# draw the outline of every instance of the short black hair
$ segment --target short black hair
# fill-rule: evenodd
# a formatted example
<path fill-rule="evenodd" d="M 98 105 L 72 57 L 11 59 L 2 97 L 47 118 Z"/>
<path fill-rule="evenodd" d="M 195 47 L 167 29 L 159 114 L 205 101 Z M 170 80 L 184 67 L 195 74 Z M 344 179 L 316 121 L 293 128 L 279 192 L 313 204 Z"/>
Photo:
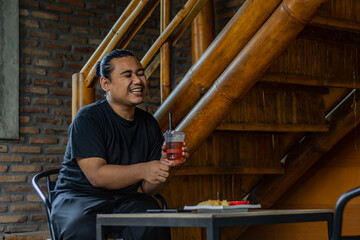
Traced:
<path fill-rule="evenodd" d="M 128 50 L 116 49 L 107 54 L 101 61 L 97 63 L 96 70 L 96 72 L 97 76 L 102 77 L 104 77 L 110 80 L 111 82 L 111 74 L 114 69 L 114 67 L 111 63 L 111 60 L 115 58 L 119 58 L 131 56 L 134 57 L 136 57 L 134 53 L 132 51 Z"/>

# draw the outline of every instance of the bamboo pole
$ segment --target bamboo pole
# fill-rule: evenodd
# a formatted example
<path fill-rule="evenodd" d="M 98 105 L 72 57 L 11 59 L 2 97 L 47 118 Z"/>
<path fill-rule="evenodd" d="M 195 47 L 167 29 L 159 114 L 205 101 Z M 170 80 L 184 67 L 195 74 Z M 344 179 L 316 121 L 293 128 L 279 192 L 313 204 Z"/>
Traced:
<path fill-rule="evenodd" d="M 311 24 L 318 25 L 328 26 L 333 27 L 340 29 L 351 31 L 360 31 L 360 24 L 356 22 L 343 20 L 332 18 L 328 18 L 317 16 L 311 21 Z"/>
<path fill-rule="evenodd" d="M 74 74 L 73 73 L 72 84 L 72 118 L 74 118 L 78 110 L 82 107 L 92 103 L 95 102 L 95 89 L 86 87 L 84 74 L 78 73 Z"/>
<path fill-rule="evenodd" d="M 163 44 L 163 43 L 169 39 L 170 35 L 179 24 L 188 14 L 191 10 L 197 6 L 202 6 L 205 2 L 207 0 L 189 0 L 185 5 L 177 14 L 166 28 L 161 34 L 155 42 L 142 59 L 141 63 L 143 67 L 146 67 L 155 54 Z"/>
<path fill-rule="evenodd" d="M 124 22 L 120 29 L 116 32 L 114 36 L 103 51 L 98 59 L 100 61 L 103 57 L 114 49 L 115 49 L 116 45 L 125 38 L 127 34 L 134 34 L 129 32 L 130 27 L 134 27 L 133 23 L 137 21 L 141 24 L 146 20 L 145 17 L 151 15 L 148 13 L 153 11 L 159 0 L 143 0 L 139 2 L 139 3 L 128 18 Z M 95 86 L 96 82 L 94 80 L 96 73 L 96 65 L 93 65 L 87 76 L 86 75 L 85 83 L 87 87 L 91 87 Z M 136 29 L 137 29 L 141 26 L 137 26 Z M 138 20 L 141 19 L 141 21 Z"/>
<path fill-rule="evenodd" d="M 166 41 L 163 45 L 160 50 L 161 59 L 160 62 L 161 62 L 160 67 L 160 94 L 161 104 L 167 98 L 170 93 L 171 89 L 171 66 L 170 64 L 171 60 L 170 49 L 170 45 L 169 41 Z M 161 6 L 160 4 L 161 10 L 160 9 L 161 15 L 161 32 L 163 32 L 169 24 L 170 23 L 171 13 L 171 9 L 170 0 L 161 0 Z"/>
<path fill-rule="evenodd" d="M 300 0 L 285 0 L 271 16 L 235 59 L 214 84 L 211 88 L 179 125 L 176 129 L 187 133 L 187 140 L 189 148 L 193 151 L 204 141 L 221 122 L 224 117 L 230 112 L 234 104 L 242 98 L 265 72 L 271 64 L 297 35 L 313 17 L 317 9 L 326 0 L 316 0 L 312 1 Z"/>
<path fill-rule="evenodd" d="M 159 108 L 154 115 L 158 121 L 163 132 L 168 128 L 168 113 L 172 111 L 173 123 L 175 127 L 210 87 L 216 79 L 225 69 L 276 8 L 280 4 L 281 0 L 272 1 L 262 0 L 247 0 L 244 4 L 237 12 L 208 48 L 198 61 L 194 64 L 175 89 L 174 89 L 166 100 Z"/>
<path fill-rule="evenodd" d="M 81 70 L 80 73 L 84 74 L 84 76 L 87 76 L 92 67 L 98 62 L 101 55 L 101 54 L 109 43 L 113 38 L 121 26 L 130 15 L 131 13 L 135 8 L 139 2 L 141 0 L 132 0 L 125 10 L 124 10 L 122 14 L 109 32 L 105 38 L 101 43 Z"/>
<path fill-rule="evenodd" d="M 192 54 L 192 58 L 193 64 L 198 60 L 208 47 L 214 39 L 215 37 L 214 11 L 213 10 L 213 0 L 207 0 L 202 10 L 198 14 L 195 18 L 191 25 L 191 32 Z"/>
<path fill-rule="evenodd" d="M 80 73 L 76 73 L 72 75 L 72 118 L 73 120 L 76 114 L 79 109 L 79 77 Z"/>

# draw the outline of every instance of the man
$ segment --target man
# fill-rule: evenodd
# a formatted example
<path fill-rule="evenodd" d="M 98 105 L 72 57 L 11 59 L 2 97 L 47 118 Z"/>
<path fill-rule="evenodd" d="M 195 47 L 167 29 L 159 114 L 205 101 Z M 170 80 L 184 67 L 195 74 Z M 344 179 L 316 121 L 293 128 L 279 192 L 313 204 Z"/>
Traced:
<path fill-rule="evenodd" d="M 144 70 L 139 61 L 132 52 L 125 50 L 115 50 L 105 56 L 98 66 L 97 72 L 100 77 L 100 83 L 106 94 L 106 99 L 84 107 L 78 112 L 69 128 L 68 136 L 69 138 L 59 178 L 56 185 L 51 218 L 58 239 L 95 239 L 95 222 L 97 213 L 117 213 L 144 212 L 148 209 L 160 208 L 151 196 L 161 191 L 169 177 L 171 168 L 185 162 L 188 157 L 188 152 L 185 142 L 183 148 L 183 161 L 179 163 L 168 161 L 165 154 L 166 148 L 163 144 L 162 134 L 157 122 L 152 115 L 135 107 L 144 101 L 147 83 Z M 125 227 L 117 230 L 125 240 L 132 239 L 170 239 L 170 233 L 168 228 Z M 143 192 L 138 192 L 139 188 Z"/>

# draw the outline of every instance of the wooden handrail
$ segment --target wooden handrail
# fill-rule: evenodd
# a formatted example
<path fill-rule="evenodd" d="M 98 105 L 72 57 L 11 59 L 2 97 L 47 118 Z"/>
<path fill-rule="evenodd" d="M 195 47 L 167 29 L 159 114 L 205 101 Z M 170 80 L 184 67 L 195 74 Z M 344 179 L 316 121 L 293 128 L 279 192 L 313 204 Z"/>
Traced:
<path fill-rule="evenodd" d="M 184 7 L 177 14 L 166 28 L 161 34 L 155 42 L 142 59 L 141 62 L 142 66 L 145 68 L 156 53 L 163 44 L 164 42 L 168 40 L 171 34 L 180 23 L 189 13 L 189 12 L 193 14 L 196 12 L 195 17 L 197 13 L 195 10 L 200 11 L 201 7 L 205 4 L 206 0 L 191 0 L 187 1 Z M 182 26 L 184 25 L 179 25 Z"/>
<path fill-rule="evenodd" d="M 227 69 L 223 73 L 210 89 L 178 126 L 176 129 L 191 134 L 187 134 L 187 140 L 189 148 L 193 151 L 205 140 L 220 123 L 225 116 L 230 112 L 234 104 L 246 94 L 256 82 L 265 72 L 271 64 L 282 52 L 314 16 L 318 7 L 327 0 L 315 0 L 311 1 L 301 0 L 285 0 L 277 9 L 249 42 Z"/>
<path fill-rule="evenodd" d="M 155 116 L 164 132 L 168 127 L 168 113 L 172 111 L 173 123 L 175 127 L 183 118 L 210 87 L 246 44 L 281 2 L 281 0 L 272 1 L 264 0 L 253 0 L 251 1 L 246 1 L 212 43 L 198 61 L 194 64 L 175 89 L 171 93 L 164 103 L 156 111 Z"/>
<path fill-rule="evenodd" d="M 121 26 L 130 15 L 131 13 L 135 8 L 139 2 L 141 0 L 132 0 L 109 32 L 105 38 L 101 43 L 81 70 L 80 73 L 81 73 L 85 76 L 87 76 L 89 72 L 98 61 L 102 53 L 111 40 L 117 32 Z"/>
<path fill-rule="evenodd" d="M 98 59 L 102 59 L 106 54 L 112 51 L 121 40 L 129 33 L 129 29 L 131 29 L 133 23 L 138 20 L 140 15 L 142 20 L 139 24 L 143 24 L 146 19 L 154 9 L 157 4 L 158 4 L 159 0 L 141 0 L 130 15 L 124 22 L 120 29 L 119 29 L 103 51 Z M 86 82 L 86 87 L 93 87 L 95 84 L 94 78 L 96 74 L 96 65 L 93 65 L 91 69 L 86 77 L 85 84 Z M 139 29 L 138 25 L 135 30 Z"/>

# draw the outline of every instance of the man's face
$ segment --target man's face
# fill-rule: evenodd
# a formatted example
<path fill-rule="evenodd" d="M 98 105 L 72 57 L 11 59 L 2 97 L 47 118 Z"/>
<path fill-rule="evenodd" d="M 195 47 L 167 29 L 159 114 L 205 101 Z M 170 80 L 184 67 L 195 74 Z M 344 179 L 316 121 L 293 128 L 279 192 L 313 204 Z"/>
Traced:
<path fill-rule="evenodd" d="M 108 89 L 104 91 L 106 91 L 112 102 L 125 106 L 134 106 L 142 103 L 145 97 L 146 91 L 146 81 L 145 72 L 137 58 L 130 56 L 126 57 L 118 58 L 111 59 L 111 64 L 115 67 L 111 74 L 111 83 L 109 80 L 107 84 Z"/>

